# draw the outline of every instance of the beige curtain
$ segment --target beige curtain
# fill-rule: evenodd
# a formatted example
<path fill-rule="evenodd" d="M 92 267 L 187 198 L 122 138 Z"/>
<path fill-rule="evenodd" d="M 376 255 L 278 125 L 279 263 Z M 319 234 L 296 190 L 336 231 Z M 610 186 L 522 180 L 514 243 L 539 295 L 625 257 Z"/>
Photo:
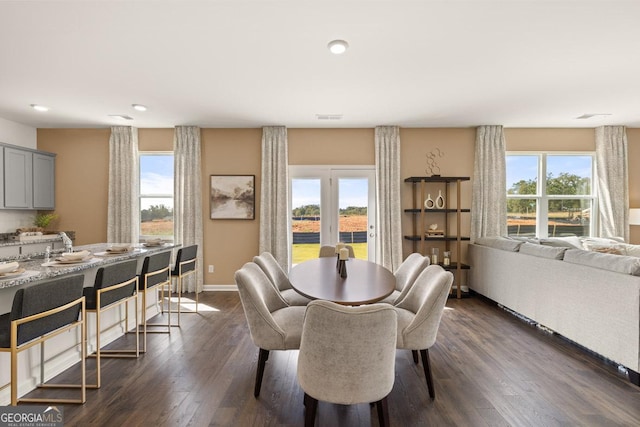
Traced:
<path fill-rule="evenodd" d="M 398 126 L 381 126 L 375 128 L 376 191 L 377 212 L 376 217 L 376 232 L 377 236 L 376 247 L 376 262 L 394 272 L 403 261 L 402 244 L 402 211 L 400 197 L 401 190 L 400 161 L 400 131 Z"/>
<path fill-rule="evenodd" d="M 598 229 L 600 237 L 623 237 L 626 242 L 629 238 L 629 227 L 628 218 L 629 206 L 627 141 L 626 130 L 624 126 L 603 126 L 595 129 L 597 186 L 599 214 L 599 225 Z"/>
<path fill-rule="evenodd" d="M 476 131 L 476 137 L 474 167 L 472 190 L 471 231 L 471 241 L 487 236 L 506 236 L 507 232 L 506 201 L 506 173 L 505 140 L 502 126 L 479 126 Z"/>
<path fill-rule="evenodd" d="M 185 278 L 184 283 L 188 292 L 201 292 L 203 288 L 203 259 L 202 255 L 203 247 L 202 197 L 201 184 L 201 153 L 200 128 L 193 126 L 176 126 L 174 133 L 174 242 L 184 246 L 198 245 L 197 260 L 197 271 L 195 275 L 191 275 Z"/>
<path fill-rule="evenodd" d="M 111 133 L 109 143 L 109 171 L 107 239 L 108 243 L 137 243 L 139 239 L 140 219 L 139 205 L 138 164 L 138 132 L 136 128 L 125 126 L 111 127 Z"/>
<path fill-rule="evenodd" d="M 281 126 L 263 127 L 262 148 L 260 215 L 259 252 L 270 252 L 286 272 L 289 268 L 289 236 L 290 212 L 288 208 L 288 161 L 287 128 Z"/>

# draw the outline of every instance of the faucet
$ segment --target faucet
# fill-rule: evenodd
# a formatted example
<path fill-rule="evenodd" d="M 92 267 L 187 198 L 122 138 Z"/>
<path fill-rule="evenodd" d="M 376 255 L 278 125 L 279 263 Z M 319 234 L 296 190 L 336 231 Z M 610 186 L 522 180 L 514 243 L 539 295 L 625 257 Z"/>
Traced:
<path fill-rule="evenodd" d="M 65 232 L 60 232 L 59 235 L 62 239 L 65 247 L 64 253 L 72 253 L 73 251 L 73 245 L 72 241 L 67 235 Z"/>

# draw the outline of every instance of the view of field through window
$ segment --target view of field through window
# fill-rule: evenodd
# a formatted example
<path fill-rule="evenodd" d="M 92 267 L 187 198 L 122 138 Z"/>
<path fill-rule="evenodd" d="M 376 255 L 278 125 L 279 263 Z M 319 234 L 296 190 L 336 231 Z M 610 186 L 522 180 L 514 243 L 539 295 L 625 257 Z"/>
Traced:
<path fill-rule="evenodd" d="M 327 215 L 322 212 L 320 200 L 321 188 L 320 179 L 310 178 L 292 179 L 292 232 L 293 236 L 292 249 L 292 264 L 295 265 L 306 260 L 317 258 L 319 252 L 322 215 Z M 356 258 L 367 259 L 367 227 L 368 223 L 367 210 L 367 179 L 348 179 L 340 178 L 339 183 L 339 215 L 338 219 L 339 241 L 353 246 Z"/>
<path fill-rule="evenodd" d="M 174 171 L 173 154 L 141 154 L 139 163 L 140 173 L 140 235 L 145 236 L 173 236 L 173 193 Z"/>
<path fill-rule="evenodd" d="M 536 236 L 536 224 L 546 228 L 549 237 L 573 236 L 586 236 L 590 234 L 590 223 L 593 200 L 592 193 L 592 157 L 588 155 L 507 155 L 507 222 L 509 235 L 526 236 Z M 546 214 L 544 218 L 537 218 L 541 212 Z M 542 183 L 542 172 L 546 173 Z"/>

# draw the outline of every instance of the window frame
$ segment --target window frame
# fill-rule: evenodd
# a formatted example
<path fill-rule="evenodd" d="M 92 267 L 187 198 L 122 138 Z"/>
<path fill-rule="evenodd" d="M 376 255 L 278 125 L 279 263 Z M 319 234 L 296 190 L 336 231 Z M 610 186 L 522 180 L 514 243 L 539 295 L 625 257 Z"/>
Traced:
<path fill-rule="evenodd" d="M 141 189 L 142 185 L 142 179 L 141 158 L 143 157 L 158 156 L 170 156 L 175 159 L 174 151 L 138 151 L 138 203 L 139 209 L 138 213 L 139 219 L 139 235 L 141 240 L 146 240 L 152 238 L 156 238 L 160 237 L 164 240 L 168 240 L 173 241 L 175 234 L 174 230 L 172 230 L 171 234 L 155 235 L 147 235 L 142 233 L 142 199 L 167 198 L 172 200 L 174 205 L 172 209 L 173 213 L 173 221 L 175 221 L 175 196 L 173 193 L 169 194 L 143 194 Z M 175 170 L 174 172 L 173 181 L 175 186 Z"/>
<path fill-rule="evenodd" d="M 505 161 L 511 156 L 537 156 L 538 172 L 536 194 L 508 194 L 509 188 L 506 188 L 506 200 L 513 199 L 536 199 L 536 237 L 541 238 L 548 238 L 548 214 L 549 200 L 589 200 L 591 204 L 591 209 L 589 225 L 589 236 L 596 236 L 598 213 L 598 203 L 596 167 L 596 155 L 595 151 L 505 151 Z M 591 193 L 582 195 L 554 195 L 547 194 L 546 188 L 547 184 L 547 158 L 550 156 L 584 156 L 591 157 Z"/>

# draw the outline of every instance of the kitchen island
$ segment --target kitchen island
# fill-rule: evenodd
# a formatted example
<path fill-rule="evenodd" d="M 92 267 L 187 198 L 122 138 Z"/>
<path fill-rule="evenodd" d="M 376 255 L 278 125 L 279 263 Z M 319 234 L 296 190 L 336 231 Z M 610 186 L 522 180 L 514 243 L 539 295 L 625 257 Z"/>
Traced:
<path fill-rule="evenodd" d="M 71 264 L 46 263 L 42 256 L 18 260 L 20 268 L 26 270 L 22 274 L 11 277 L 0 278 L 0 314 L 10 312 L 14 296 L 18 289 L 57 277 L 67 275 L 84 274 L 84 287 L 93 286 L 97 270 L 102 266 L 132 259 L 136 259 L 138 263 L 138 272 L 140 272 L 145 257 L 160 252 L 172 251 L 180 246 L 169 243 L 160 246 L 146 247 L 139 244 L 131 245 L 133 249 L 129 252 L 112 254 L 106 250 L 114 246 L 122 246 L 128 244 L 114 244 L 101 243 L 74 247 L 74 251 L 90 251 L 93 257 L 81 263 Z M 72 366 L 80 360 L 79 347 L 74 346 L 78 339 L 77 334 L 63 334 L 47 341 L 46 353 L 45 378 L 51 378 Z M 124 318 L 124 307 L 108 311 L 101 318 L 103 332 L 101 336 L 101 346 L 106 345 L 134 328 L 134 306 L 129 306 L 129 317 L 130 323 L 126 325 L 120 320 Z M 20 354 L 21 358 L 18 389 L 20 396 L 35 388 L 39 378 L 39 347 L 37 346 Z M 9 389 L 1 387 L 9 381 L 9 354 L 0 354 L 0 406 L 10 403 Z M 88 324 L 87 337 L 89 345 L 89 354 L 95 350 L 95 315 L 87 314 Z M 147 319 L 160 313 L 159 302 L 156 298 L 147 299 Z M 51 253 L 51 261 L 55 260 L 62 251 L 58 250 Z M 16 261 L 10 258 L 1 261 Z"/>

